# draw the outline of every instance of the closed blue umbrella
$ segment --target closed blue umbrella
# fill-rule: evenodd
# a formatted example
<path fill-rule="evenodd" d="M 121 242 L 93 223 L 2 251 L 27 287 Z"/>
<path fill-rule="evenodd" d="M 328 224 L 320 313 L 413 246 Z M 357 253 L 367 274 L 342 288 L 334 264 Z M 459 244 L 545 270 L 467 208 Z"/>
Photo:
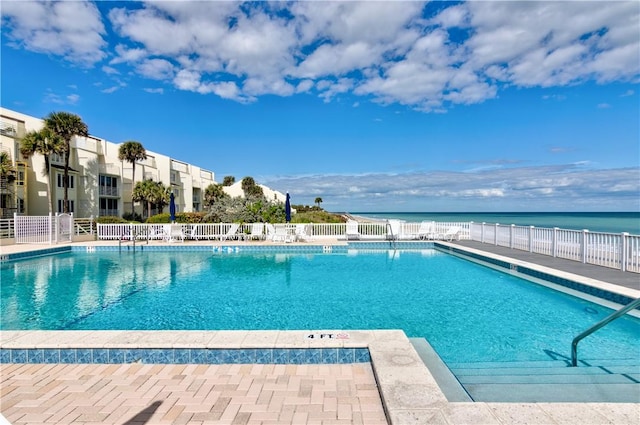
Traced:
<path fill-rule="evenodd" d="M 286 193 L 285 210 L 285 219 L 288 224 L 291 220 L 291 211 L 290 196 L 288 192 Z"/>
<path fill-rule="evenodd" d="M 172 223 L 175 222 L 176 207 L 175 202 L 174 194 L 172 192 L 170 195 L 169 209 L 170 211 L 170 220 Z"/>

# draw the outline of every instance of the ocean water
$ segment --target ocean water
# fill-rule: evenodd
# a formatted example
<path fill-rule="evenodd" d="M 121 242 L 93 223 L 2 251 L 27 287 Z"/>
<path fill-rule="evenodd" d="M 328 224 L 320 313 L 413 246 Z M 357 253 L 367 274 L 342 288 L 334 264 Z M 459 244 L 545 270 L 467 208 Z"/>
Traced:
<path fill-rule="evenodd" d="M 431 220 L 445 222 L 465 222 L 511 224 L 527 226 L 545 227 L 578 230 L 587 229 L 593 232 L 606 232 L 617 233 L 626 232 L 636 235 L 640 235 L 640 212 L 572 212 L 560 213 L 556 212 L 542 213 L 520 212 L 488 213 L 468 213 L 392 212 L 353 212 L 352 215 L 375 219 L 397 219 L 409 222 L 420 222 L 426 220 Z"/>

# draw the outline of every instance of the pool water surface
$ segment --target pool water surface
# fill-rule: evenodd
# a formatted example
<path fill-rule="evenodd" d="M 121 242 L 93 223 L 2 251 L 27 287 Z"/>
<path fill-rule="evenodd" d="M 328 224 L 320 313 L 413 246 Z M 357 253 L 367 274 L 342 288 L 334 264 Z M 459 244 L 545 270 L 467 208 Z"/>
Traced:
<path fill-rule="evenodd" d="M 410 337 L 425 337 L 446 362 L 511 361 L 530 361 L 569 357 L 572 338 L 612 312 L 608 308 L 433 249 L 411 251 L 350 251 L 343 253 L 309 254 L 299 253 L 124 252 L 70 253 L 2 264 L 1 328 L 7 330 L 74 330 L 85 329 L 108 330 L 283 330 L 306 329 L 402 329 Z M 636 359 L 640 348 L 640 320 L 627 315 L 582 341 L 580 345 L 581 358 Z"/>

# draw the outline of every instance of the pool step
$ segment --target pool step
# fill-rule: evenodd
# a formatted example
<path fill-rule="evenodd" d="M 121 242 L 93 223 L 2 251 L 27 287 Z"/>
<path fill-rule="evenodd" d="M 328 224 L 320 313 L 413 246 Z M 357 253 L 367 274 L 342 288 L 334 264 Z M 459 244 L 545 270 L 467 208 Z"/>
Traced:
<path fill-rule="evenodd" d="M 450 365 L 450 369 L 474 401 L 495 402 L 627 402 L 636 403 L 640 402 L 640 361 L 636 359 L 622 359 L 620 360 L 585 360 L 577 367 L 569 367 L 567 362 L 562 360 L 538 361 L 534 362 L 458 363 Z"/>

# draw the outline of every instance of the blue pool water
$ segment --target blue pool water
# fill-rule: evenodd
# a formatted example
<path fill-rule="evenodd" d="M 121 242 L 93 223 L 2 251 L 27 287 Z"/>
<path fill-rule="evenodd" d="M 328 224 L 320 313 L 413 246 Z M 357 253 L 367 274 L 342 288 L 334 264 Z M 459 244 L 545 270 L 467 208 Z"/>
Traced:
<path fill-rule="evenodd" d="M 128 329 L 133 330 L 198 329 L 221 330 L 248 329 L 256 330 L 279 329 L 403 329 L 408 337 L 425 337 L 446 362 L 546 360 L 551 356 L 569 357 L 571 338 L 612 312 L 607 308 L 428 248 L 422 251 L 389 251 L 322 254 L 218 254 L 207 252 L 72 253 L 2 264 L 1 328 L 6 330 L 25 329 Z M 640 319 L 625 316 L 580 343 L 581 358 L 636 358 L 640 349 Z"/>

